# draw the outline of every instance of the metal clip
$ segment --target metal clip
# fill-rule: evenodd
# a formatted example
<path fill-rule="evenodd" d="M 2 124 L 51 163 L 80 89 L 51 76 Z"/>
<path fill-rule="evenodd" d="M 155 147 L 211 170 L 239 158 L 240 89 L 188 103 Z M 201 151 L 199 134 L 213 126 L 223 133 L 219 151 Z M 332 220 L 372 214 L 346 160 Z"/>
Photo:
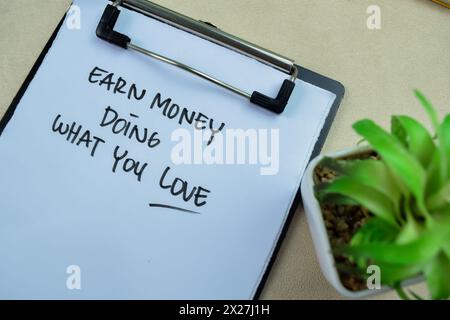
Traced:
<path fill-rule="evenodd" d="M 107 5 L 97 28 L 97 36 L 102 39 L 123 48 L 132 50 L 179 68 L 213 83 L 248 99 L 253 103 L 279 114 L 283 112 L 293 91 L 298 74 L 298 69 L 293 61 L 226 33 L 219 29 L 209 24 L 195 20 L 155 4 L 146 0 L 115 0 L 112 5 Z M 252 93 L 246 92 L 214 77 L 180 62 L 141 47 L 131 42 L 131 38 L 114 30 L 114 28 L 120 13 L 119 6 L 123 6 L 164 22 L 218 44 L 258 60 L 290 75 L 290 78 L 285 80 L 282 85 L 276 98 L 269 97 L 256 91 Z"/>

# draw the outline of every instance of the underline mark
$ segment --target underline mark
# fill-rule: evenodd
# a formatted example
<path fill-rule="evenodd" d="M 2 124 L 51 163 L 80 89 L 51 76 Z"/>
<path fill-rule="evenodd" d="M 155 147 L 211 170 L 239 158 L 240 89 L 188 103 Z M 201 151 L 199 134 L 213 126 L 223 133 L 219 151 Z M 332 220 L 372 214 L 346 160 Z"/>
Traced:
<path fill-rule="evenodd" d="M 178 207 L 174 206 L 167 205 L 163 204 L 151 203 L 148 205 L 151 207 L 155 207 L 169 209 L 180 211 L 193 214 L 201 214 L 198 212 L 194 211 Z"/>

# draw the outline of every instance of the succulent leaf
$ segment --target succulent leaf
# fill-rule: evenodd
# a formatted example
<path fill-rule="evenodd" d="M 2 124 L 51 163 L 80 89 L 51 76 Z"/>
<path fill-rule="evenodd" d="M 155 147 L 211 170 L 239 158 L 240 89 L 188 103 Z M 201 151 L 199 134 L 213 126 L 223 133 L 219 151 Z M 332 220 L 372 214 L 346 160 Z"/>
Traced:
<path fill-rule="evenodd" d="M 435 151 L 435 146 L 432 138 L 426 129 L 416 120 L 410 117 L 401 115 L 402 116 L 393 116 L 391 121 L 392 125 L 392 132 L 399 140 L 403 142 L 404 146 L 417 158 L 424 168 L 427 168 Z"/>

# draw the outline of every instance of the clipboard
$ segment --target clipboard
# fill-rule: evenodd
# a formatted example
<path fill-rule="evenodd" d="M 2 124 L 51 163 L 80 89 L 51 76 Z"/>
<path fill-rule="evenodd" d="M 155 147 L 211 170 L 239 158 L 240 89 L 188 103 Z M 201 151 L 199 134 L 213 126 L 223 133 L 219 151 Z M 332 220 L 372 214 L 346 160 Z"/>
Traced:
<path fill-rule="evenodd" d="M 281 86 L 289 87 L 280 90 L 281 94 L 277 97 L 268 97 L 258 93 L 240 95 L 244 98 L 248 98 L 254 103 L 273 112 L 273 118 L 283 112 L 295 84 L 295 78 L 299 79 L 330 92 L 336 96 L 331 106 L 324 125 L 316 142 L 311 157 L 313 158 L 320 153 L 345 92 L 344 86 L 337 81 L 314 72 L 295 63 L 289 59 L 281 58 L 275 54 L 236 38 L 232 37 L 231 43 L 235 43 L 235 50 L 249 55 L 255 54 L 255 47 L 259 60 L 270 65 L 283 69 L 289 77 Z M 59 32 L 66 16 L 64 16 L 38 58 L 0 122 L 0 138 L 4 130 L 13 116 L 16 109 L 41 65 Z M 125 0 L 123 1 L 116 1 L 105 10 L 105 15 L 112 15 L 112 22 L 118 19 L 117 6 L 123 5 L 142 14 L 146 7 L 151 9 L 149 15 L 154 17 L 155 11 L 162 15 L 177 20 L 181 16 L 145 0 Z M 275 259 L 293 216 L 301 200 L 300 187 L 296 194 L 288 215 L 264 273 L 255 292 L 254 299 L 258 299 L 261 293 Z M 115 30 L 107 19 L 99 24 L 100 31 L 96 34 L 104 40 L 110 41 L 111 33 Z M 200 29 L 221 38 L 225 33 L 207 24 L 184 17 L 195 26 L 200 26 Z M 227 89 L 227 84 L 223 85 L 218 79 L 211 79 L 206 79 Z M 199 29 L 194 29 L 192 33 L 199 34 Z M 239 90 L 230 89 L 239 95 Z M 143 51 L 134 46 L 135 51 Z M 201 71 L 192 73 L 199 75 Z M 113 33 L 113 38 L 118 35 Z M 228 42 L 227 47 L 232 46 Z M 275 99 L 279 98 L 278 103 Z"/>

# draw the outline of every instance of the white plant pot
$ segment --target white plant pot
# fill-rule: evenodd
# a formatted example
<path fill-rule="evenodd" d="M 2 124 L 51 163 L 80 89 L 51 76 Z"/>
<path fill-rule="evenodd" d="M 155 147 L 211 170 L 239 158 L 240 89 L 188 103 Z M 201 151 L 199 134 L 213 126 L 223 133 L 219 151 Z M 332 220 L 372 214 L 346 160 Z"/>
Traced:
<path fill-rule="evenodd" d="M 332 153 L 318 156 L 310 162 L 303 178 L 301 186 L 301 191 L 304 209 L 315 248 L 316 254 L 318 258 L 322 272 L 333 287 L 343 296 L 354 299 L 359 299 L 390 290 L 390 288 L 385 286 L 379 289 L 355 291 L 351 291 L 344 287 L 341 281 L 337 271 L 334 258 L 332 253 L 331 244 L 327 232 L 320 205 L 314 194 L 314 171 L 319 162 L 325 157 L 340 158 L 364 153 L 371 150 L 366 147 L 356 147 Z M 423 280 L 422 276 L 406 282 L 412 284 Z"/>

